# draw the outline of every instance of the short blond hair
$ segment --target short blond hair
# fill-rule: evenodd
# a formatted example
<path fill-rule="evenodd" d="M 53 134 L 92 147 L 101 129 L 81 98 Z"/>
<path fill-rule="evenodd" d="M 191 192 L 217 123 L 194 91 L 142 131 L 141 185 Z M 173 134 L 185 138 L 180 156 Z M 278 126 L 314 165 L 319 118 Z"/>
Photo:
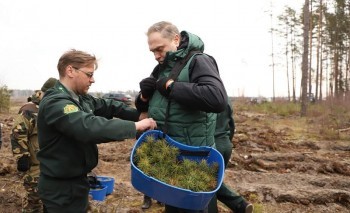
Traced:
<path fill-rule="evenodd" d="M 72 65 L 74 67 L 78 69 L 82 67 L 84 67 L 94 65 L 96 71 L 97 67 L 98 69 L 98 64 L 97 60 L 95 56 L 90 54 L 89 53 L 73 49 L 71 49 L 63 54 L 60 58 L 57 65 L 57 69 L 58 69 L 60 76 L 63 76 L 66 68 L 68 65 Z"/>

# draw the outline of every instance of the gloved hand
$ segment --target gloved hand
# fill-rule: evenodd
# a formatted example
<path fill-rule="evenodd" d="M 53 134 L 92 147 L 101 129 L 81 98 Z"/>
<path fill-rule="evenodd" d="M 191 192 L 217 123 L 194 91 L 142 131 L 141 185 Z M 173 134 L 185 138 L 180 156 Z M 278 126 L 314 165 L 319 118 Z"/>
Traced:
<path fill-rule="evenodd" d="M 163 78 L 158 79 L 156 83 L 156 87 L 157 89 L 163 96 L 168 97 L 170 93 L 170 90 L 166 88 L 166 83 L 172 78 L 167 77 L 163 77 Z"/>
<path fill-rule="evenodd" d="M 140 112 L 147 112 L 149 107 L 149 103 L 148 101 L 146 102 L 142 101 L 140 96 L 142 95 L 140 94 L 138 94 L 135 99 L 135 105 L 136 109 Z"/>
<path fill-rule="evenodd" d="M 97 188 L 101 187 L 101 183 L 97 178 L 97 177 L 94 173 L 90 172 L 87 176 L 90 187 L 91 188 Z"/>
<path fill-rule="evenodd" d="M 143 98 L 148 99 L 152 96 L 156 88 L 156 78 L 152 77 L 148 77 L 144 79 L 138 84 L 140 85 L 141 93 Z"/>
<path fill-rule="evenodd" d="M 30 159 L 28 155 L 24 155 L 18 159 L 17 164 L 17 170 L 23 172 L 25 172 L 29 170 L 31 166 Z"/>

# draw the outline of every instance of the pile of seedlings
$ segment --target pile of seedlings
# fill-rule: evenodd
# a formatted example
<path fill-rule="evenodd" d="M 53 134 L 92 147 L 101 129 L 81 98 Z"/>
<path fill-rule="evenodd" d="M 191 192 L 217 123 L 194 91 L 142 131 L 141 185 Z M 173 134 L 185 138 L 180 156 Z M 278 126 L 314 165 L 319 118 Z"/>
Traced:
<path fill-rule="evenodd" d="M 165 139 L 156 139 L 151 135 L 145 137 L 145 141 L 136 149 L 133 161 L 136 166 L 147 175 L 155 178 L 163 182 L 179 188 L 188 189 L 197 192 L 206 192 L 214 190 L 217 186 L 218 167 L 219 169 L 218 162 L 211 163 L 210 166 L 204 158 L 199 162 L 187 159 L 179 160 L 180 151 L 177 147 L 169 145 Z"/>

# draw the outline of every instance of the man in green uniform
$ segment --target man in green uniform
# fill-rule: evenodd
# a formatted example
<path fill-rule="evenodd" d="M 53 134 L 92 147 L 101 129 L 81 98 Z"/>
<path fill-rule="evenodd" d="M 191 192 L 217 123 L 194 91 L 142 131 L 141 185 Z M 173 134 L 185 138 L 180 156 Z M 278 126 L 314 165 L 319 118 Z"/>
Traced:
<path fill-rule="evenodd" d="M 37 90 L 33 96 L 31 96 L 31 101 L 25 104 L 20 108 L 19 113 L 15 120 L 10 136 L 12 149 L 13 154 L 17 161 L 17 170 L 21 172 L 25 172 L 23 179 L 23 185 L 26 191 L 26 194 L 22 202 L 22 212 L 28 213 L 33 212 L 37 213 L 42 211 L 42 204 L 39 197 L 37 188 L 39 176 L 39 162 L 37 159 L 36 155 L 39 149 L 37 133 L 37 116 L 39 103 L 44 93 L 56 83 L 57 79 L 53 78 L 49 78 L 44 84 L 40 90 Z"/>
<path fill-rule="evenodd" d="M 154 120 L 150 118 L 141 119 L 143 114 L 119 101 L 96 98 L 88 94 L 88 89 L 94 81 L 94 74 L 98 64 L 95 56 L 82 51 L 72 49 L 63 54 L 58 61 L 59 80 L 54 87 L 46 92 L 40 104 L 38 116 L 38 134 L 40 150 L 37 155 L 40 165 L 39 192 L 40 197 L 47 209 L 51 213 L 71 212 L 78 213 L 87 211 L 88 205 L 89 184 L 87 174 L 98 164 L 98 149 L 97 144 L 123 140 L 129 138 L 135 138 L 136 133 L 155 128 L 156 124 Z"/>
<path fill-rule="evenodd" d="M 233 109 L 231 101 L 229 99 L 225 110 L 217 115 L 215 134 L 215 144 L 218 151 L 222 154 L 225 164 L 225 169 L 231 157 L 233 148 L 232 140 L 234 135 L 235 129 L 235 125 L 233 117 Z M 253 205 L 247 202 L 243 197 L 233 190 L 223 182 L 216 194 L 217 195 L 217 199 L 223 203 L 233 211 L 236 213 L 253 213 Z"/>

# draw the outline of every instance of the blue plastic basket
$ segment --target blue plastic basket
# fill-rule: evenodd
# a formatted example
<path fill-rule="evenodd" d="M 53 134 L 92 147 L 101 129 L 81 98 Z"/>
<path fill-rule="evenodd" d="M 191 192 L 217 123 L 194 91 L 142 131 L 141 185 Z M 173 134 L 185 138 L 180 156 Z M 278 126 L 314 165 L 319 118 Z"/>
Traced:
<path fill-rule="evenodd" d="M 113 177 L 103 176 L 97 176 L 97 180 L 99 181 L 102 186 L 107 186 L 106 196 L 107 195 L 108 195 L 112 193 L 114 189 L 114 185 L 115 181 Z"/>
<path fill-rule="evenodd" d="M 222 156 L 216 149 L 206 146 L 197 147 L 184 145 L 174 140 L 159 130 L 150 130 L 142 134 L 135 144 L 132 151 L 130 159 L 131 163 L 131 182 L 135 189 L 152 198 L 168 205 L 180 208 L 194 210 L 201 210 L 205 209 L 216 192 L 220 187 L 223 181 L 224 175 L 224 161 Z M 170 185 L 152 177 L 147 175 L 137 168 L 133 161 L 136 150 L 145 140 L 147 136 L 152 136 L 156 139 L 164 137 L 169 144 L 180 149 L 180 154 L 179 158 L 200 161 L 205 159 L 209 165 L 215 162 L 219 165 L 217 184 L 217 186 L 213 191 L 205 192 L 196 192 Z M 208 154 L 201 155 L 206 152 Z M 199 153 L 201 154 L 194 154 Z"/>
<path fill-rule="evenodd" d="M 100 201 L 104 201 L 105 197 L 106 197 L 107 187 L 108 186 L 103 186 L 95 188 L 90 188 L 89 193 L 91 196 L 92 194 L 92 199 L 95 200 Z"/>

